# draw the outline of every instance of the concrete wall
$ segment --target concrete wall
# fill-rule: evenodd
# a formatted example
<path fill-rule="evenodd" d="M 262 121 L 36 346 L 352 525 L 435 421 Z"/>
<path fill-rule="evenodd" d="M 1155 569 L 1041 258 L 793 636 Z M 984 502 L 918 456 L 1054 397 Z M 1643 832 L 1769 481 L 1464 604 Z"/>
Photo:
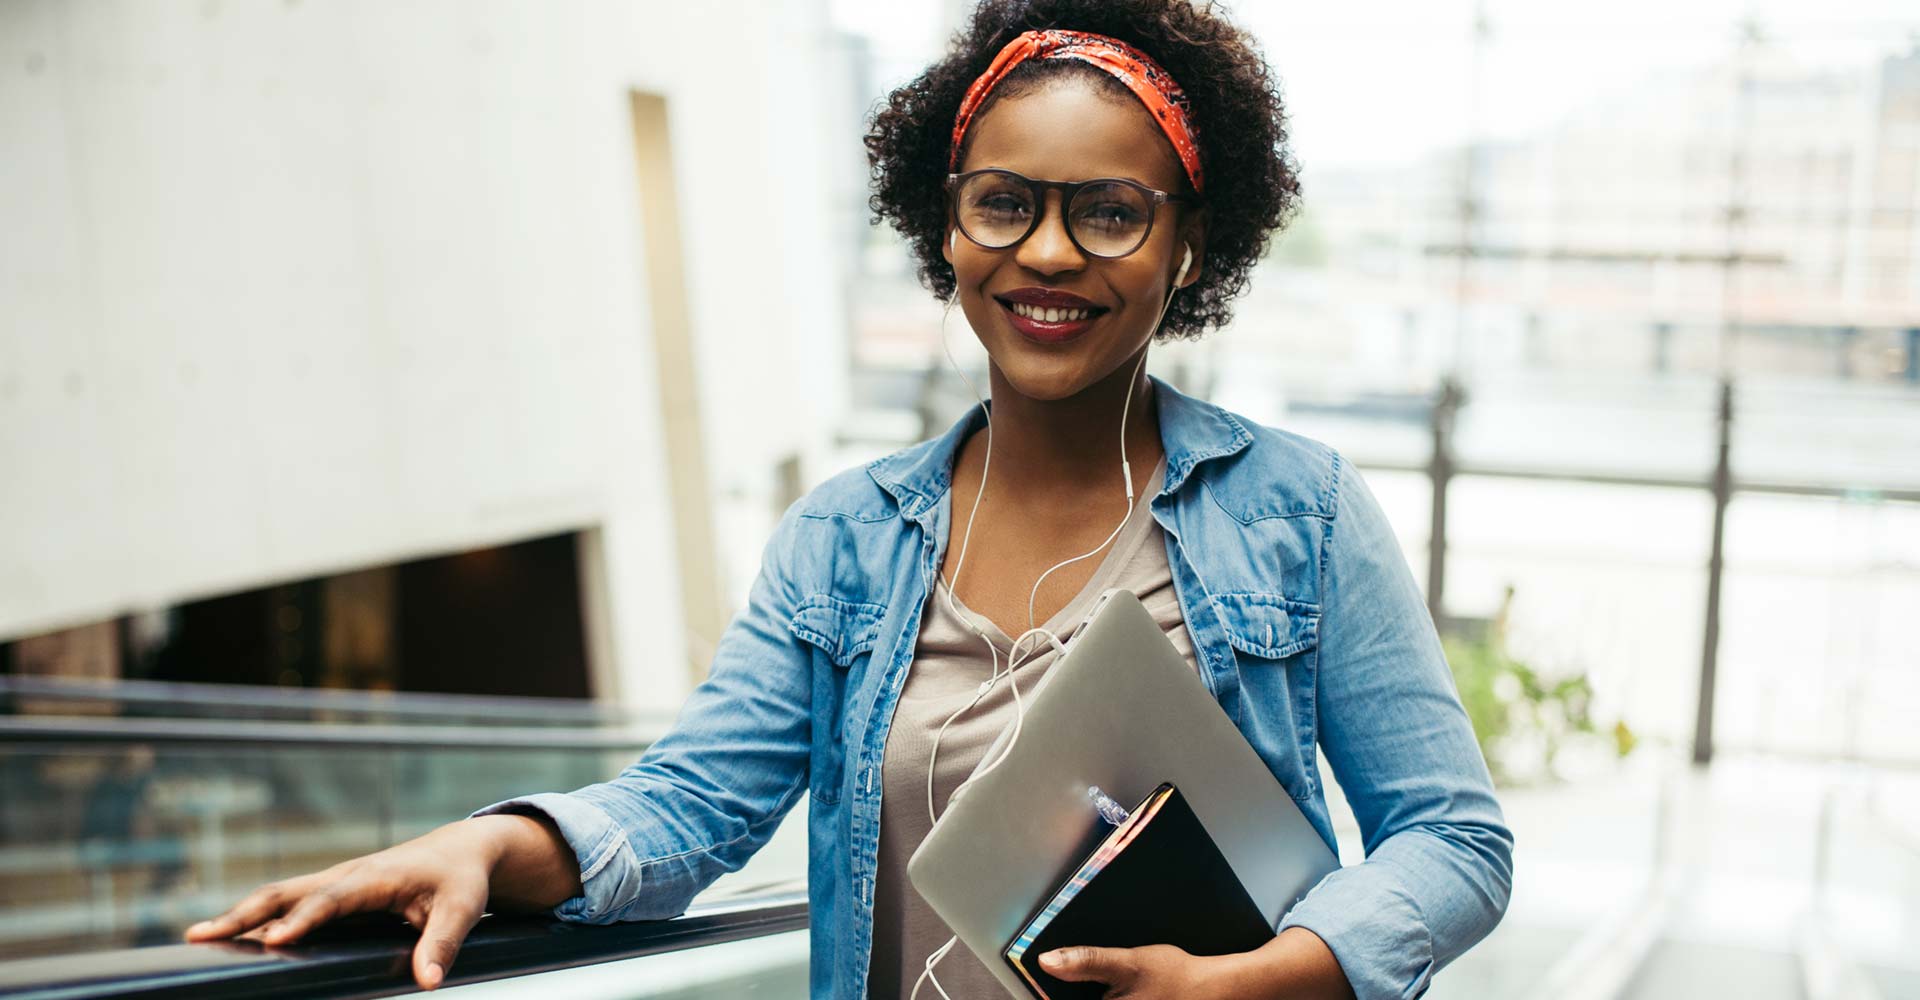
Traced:
<path fill-rule="evenodd" d="M 0 4 L 0 639 L 265 583 L 577 528 L 593 528 L 618 695 L 635 706 L 676 706 L 687 684 L 647 300 L 628 93 L 637 88 L 668 97 L 709 465 L 720 494 L 758 490 L 781 454 L 820 454 L 841 359 L 840 264 L 827 242 L 821 166 L 829 143 L 859 141 L 818 128 L 819 5 L 547 2 L 46 2 Z"/>

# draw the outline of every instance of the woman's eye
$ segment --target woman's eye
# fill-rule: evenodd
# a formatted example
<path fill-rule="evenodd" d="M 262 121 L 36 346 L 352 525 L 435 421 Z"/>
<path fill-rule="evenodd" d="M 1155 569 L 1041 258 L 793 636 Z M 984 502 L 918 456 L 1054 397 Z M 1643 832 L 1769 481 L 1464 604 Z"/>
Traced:
<path fill-rule="evenodd" d="M 1130 228 L 1139 224 L 1142 218 L 1141 214 L 1133 206 L 1119 202 L 1107 202 L 1088 206 L 1079 213 L 1079 222 L 1106 230 L 1113 230 Z"/>
<path fill-rule="evenodd" d="M 1010 195 L 996 195 L 982 198 L 975 202 L 975 210 L 990 217 L 1007 219 L 1024 217 L 1028 208 L 1023 200 Z"/>

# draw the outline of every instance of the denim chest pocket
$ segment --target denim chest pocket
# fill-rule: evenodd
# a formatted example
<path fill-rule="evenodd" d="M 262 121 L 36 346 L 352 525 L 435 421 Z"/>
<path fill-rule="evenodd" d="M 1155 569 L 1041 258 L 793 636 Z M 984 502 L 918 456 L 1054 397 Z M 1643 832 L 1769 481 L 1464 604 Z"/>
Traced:
<path fill-rule="evenodd" d="M 1241 727 L 1264 761 L 1296 800 L 1305 800 L 1316 794 L 1318 783 L 1315 743 L 1317 736 L 1316 676 L 1318 672 L 1320 611 L 1317 606 L 1270 593 L 1246 592 L 1215 595 L 1228 643 L 1233 648 L 1243 709 L 1238 715 Z"/>
<path fill-rule="evenodd" d="M 825 594 L 815 594 L 802 602 L 789 624 L 790 632 L 812 647 L 812 728 L 809 784 L 814 798 L 827 805 L 840 800 L 845 756 L 845 726 L 847 703 L 878 639 L 884 606 L 844 600 Z"/>

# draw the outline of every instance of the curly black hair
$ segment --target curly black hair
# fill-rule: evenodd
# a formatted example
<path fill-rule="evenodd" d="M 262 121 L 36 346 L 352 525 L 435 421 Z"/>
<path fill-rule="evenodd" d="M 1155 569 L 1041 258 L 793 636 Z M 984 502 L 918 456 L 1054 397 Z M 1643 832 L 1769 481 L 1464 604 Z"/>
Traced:
<path fill-rule="evenodd" d="M 1007 43 L 1026 29 L 1060 28 L 1106 34 L 1138 47 L 1161 65 L 1185 90 L 1207 188 L 1202 202 L 1211 210 L 1200 279 L 1171 303 L 1158 339 L 1194 339 L 1231 319 L 1230 301 L 1246 289 L 1250 271 L 1265 251 L 1271 236 L 1293 216 L 1301 192 L 1296 167 L 1287 147 L 1286 118 L 1276 82 L 1250 36 L 1210 2 L 1186 0 L 982 0 L 944 58 L 890 94 L 874 113 L 865 139 L 873 189 L 869 202 L 875 221 L 886 220 L 907 240 L 924 284 L 945 302 L 957 288 L 954 272 L 941 253 L 947 218 L 945 183 L 952 126 L 966 90 Z M 1031 61 L 1014 70 L 988 102 L 1058 72 L 1089 69 L 1071 61 Z"/>

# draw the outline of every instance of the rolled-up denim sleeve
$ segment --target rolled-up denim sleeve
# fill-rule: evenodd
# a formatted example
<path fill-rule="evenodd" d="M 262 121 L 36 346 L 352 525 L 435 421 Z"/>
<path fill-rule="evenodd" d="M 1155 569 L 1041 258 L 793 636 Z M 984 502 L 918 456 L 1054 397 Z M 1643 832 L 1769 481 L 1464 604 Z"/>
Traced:
<path fill-rule="evenodd" d="M 556 906 L 553 913 L 562 920 L 598 923 L 605 914 L 616 914 L 639 895 L 640 865 L 623 828 L 602 809 L 573 793 L 540 793 L 493 804 L 473 812 L 473 816 L 540 813 L 552 820 L 578 862 L 583 893 Z"/>
<path fill-rule="evenodd" d="M 1335 455 L 1335 514 L 1325 529 L 1317 706 L 1320 744 L 1362 831 L 1366 860 L 1328 875 L 1282 920 L 1281 929 L 1298 925 L 1314 931 L 1333 951 L 1359 1000 L 1413 999 L 1425 992 L 1434 974 L 1491 932 L 1505 912 L 1511 889 L 1513 841 L 1471 726 L 1459 699 L 1433 623 L 1385 516 L 1355 469 Z"/>
<path fill-rule="evenodd" d="M 563 920 L 592 923 L 672 917 L 684 911 L 692 898 L 722 874 L 737 869 L 766 842 L 806 788 L 812 726 L 810 661 L 790 627 L 796 605 L 791 582 L 800 522 L 798 502 L 788 510 L 767 545 L 746 606 L 722 632 L 707 678 L 691 693 L 668 732 L 615 778 L 570 792 L 528 795 L 489 805 L 472 815 L 537 812 L 551 818 L 578 861 L 583 894 L 558 905 L 553 914 Z"/>

